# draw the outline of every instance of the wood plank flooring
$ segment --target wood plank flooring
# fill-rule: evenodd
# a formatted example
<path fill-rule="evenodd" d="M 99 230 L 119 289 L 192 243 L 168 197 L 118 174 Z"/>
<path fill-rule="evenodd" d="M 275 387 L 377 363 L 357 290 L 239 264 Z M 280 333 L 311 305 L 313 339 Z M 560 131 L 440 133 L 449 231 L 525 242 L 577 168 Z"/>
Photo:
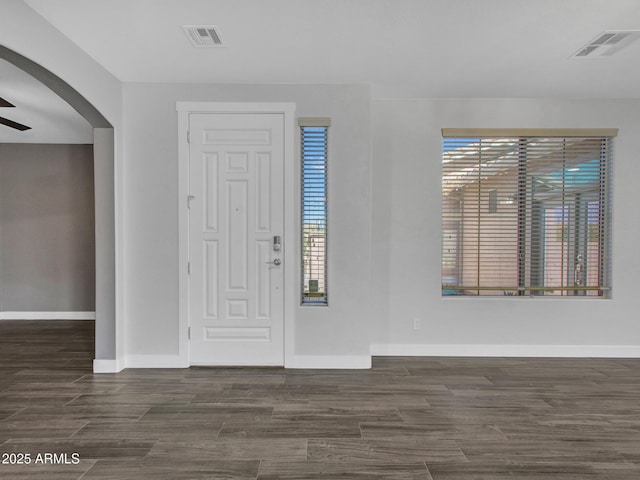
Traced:
<path fill-rule="evenodd" d="M 0 454 L 29 453 L 31 465 L 0 465 L 0 479 L 94 480 L 111 479 L 205 479 L 312 480 L 316 479 L 453 480 L 640 480 L 640 359 L 564 359 L 375 357 L 372 370 L 286 370 L 279 368 L 251 368 L 129 369 L 117 374 L 92 374 L 93 323 L 81 321 L 1 321 L 0 326 Z M 38 454 L 56 454 L 57 464 L 35 462 Z M 80 455 L 75 465 L 72 454 Z"/>

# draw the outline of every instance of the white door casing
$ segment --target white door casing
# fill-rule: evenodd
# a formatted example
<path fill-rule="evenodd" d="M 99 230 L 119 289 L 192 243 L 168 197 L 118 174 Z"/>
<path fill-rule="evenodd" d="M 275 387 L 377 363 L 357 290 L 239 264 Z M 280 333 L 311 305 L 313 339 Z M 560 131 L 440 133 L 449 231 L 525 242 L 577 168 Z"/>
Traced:
<path fill-rule="evenodd" d="M 284 231 L 284 119 L 283 114 L 204 113 L 189 115 L 190 140 L 189 157 L 189 320 L 191 328 L 191 365 L 284 365 L 284 271 L 283 267 Z"/>

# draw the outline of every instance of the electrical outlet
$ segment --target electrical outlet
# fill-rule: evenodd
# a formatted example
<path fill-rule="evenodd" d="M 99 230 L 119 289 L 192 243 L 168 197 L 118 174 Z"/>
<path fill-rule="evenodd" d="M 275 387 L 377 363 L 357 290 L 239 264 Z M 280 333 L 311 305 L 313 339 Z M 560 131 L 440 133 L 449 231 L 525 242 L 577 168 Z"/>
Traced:
<path fill-rule="evenodd" d="M 413 329 L 416 330 L 420 330 L 421 328 L 421 319 L 419 318 L 414 318 L 413 321 Z"/>

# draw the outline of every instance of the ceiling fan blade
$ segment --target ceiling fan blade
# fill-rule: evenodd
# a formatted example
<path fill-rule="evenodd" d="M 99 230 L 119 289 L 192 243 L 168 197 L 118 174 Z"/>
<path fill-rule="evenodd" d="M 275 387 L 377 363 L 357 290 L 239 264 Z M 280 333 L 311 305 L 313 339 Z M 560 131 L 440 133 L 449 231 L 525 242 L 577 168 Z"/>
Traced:
<path fill-rule="evenodd" d="M 5 118 L 4 117 L 0 117 L 0 124 L 13 128 L 20 131 L 23 131 L 31 129 L 31 127 L 21 124 Z"/>
<path fill-rule="evenodd" d="M 4 99 L 5 98 L 0 97 L 0 107 L 14 107 L 16 106 L 12 104 Z"/>

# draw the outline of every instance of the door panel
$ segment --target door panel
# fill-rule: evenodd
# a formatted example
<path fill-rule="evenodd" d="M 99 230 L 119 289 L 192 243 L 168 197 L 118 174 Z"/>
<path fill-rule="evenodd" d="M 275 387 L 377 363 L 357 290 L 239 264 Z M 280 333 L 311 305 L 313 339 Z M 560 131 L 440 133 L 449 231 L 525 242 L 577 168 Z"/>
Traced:
<path fill-rule="evenodd" d="M 199 365 L 282 365 L 284 360 L 283 347 L 283 253 L 279 239 L 284 237 L 283 224 L 284 203 L 283 192 L 284 123 L 282 114 L 190 114 L 190 178 L 189 247 L 190 251 L 189 314 L 191 330 L 191 364 Z"/>

